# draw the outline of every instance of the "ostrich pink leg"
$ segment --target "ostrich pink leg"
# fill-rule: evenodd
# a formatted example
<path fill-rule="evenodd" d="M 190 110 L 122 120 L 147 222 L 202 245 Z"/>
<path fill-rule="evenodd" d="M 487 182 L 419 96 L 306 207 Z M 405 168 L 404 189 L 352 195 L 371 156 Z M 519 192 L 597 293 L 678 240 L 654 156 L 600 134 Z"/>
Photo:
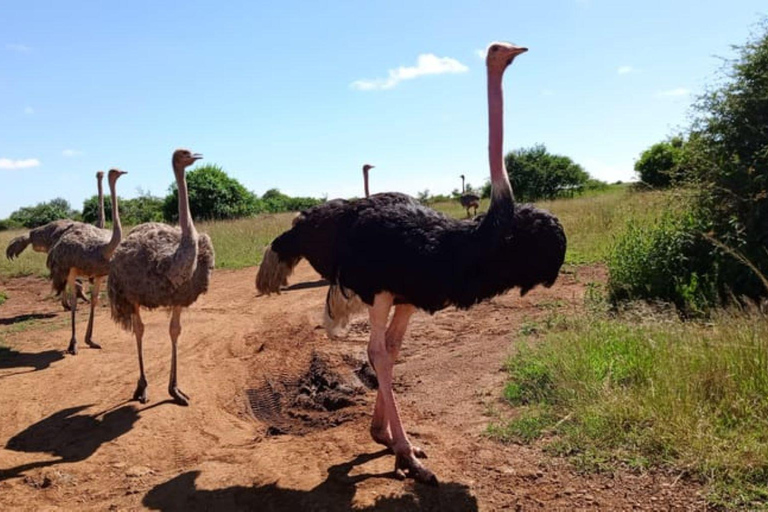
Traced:
<path fill-rule="evenodd" d="M 92 284 L 90 304 L 90 314 L 84 341 L 92 348 L 99 349 L 102 347 L 92 340 L 93 327 L 95 311 L 99 301 L 99 296 L 102 277 L 95 277 Z"/>
<path fill-rule="evenodd" d="M 391 448 L 396 456 L 396 472 L 403 471 L 409 476 L 424 483 L 436 484 L 437 480 L 434 474 L 421 464 L 417 459 L 416 454 L 408 439 L 401 422 L 392 387 L 393 367 L 394 361 L 387 345 L 387 326 L 388 314 L 393 302 L 392 296 L 387 293 L 381 293 L 375 296 L 373 306 L 369 308 L 369 314 L 371 326 L 371 334 L 368 349 L 368 357 L 376 372 L 379 383 L 379 395 L 377 399 L 377 408 L 383 411 L 383 415 L 388 421 L 392 436 L 392 443 Z M 379 418 L 383 417 L 380 411 Z M 406 332 L 403 327 L 402 333 Z M 399 343 L 392 346 L 399 346 Z"/>
<path fill-rule="evenodd" d="M 177 348 L 178 338 L 181 332 L 181 324 L 180 319 L 181 311 L 181 307 L 175 306 L 172 311 L 172 316 L 169 331 L 172 344 L 172 349 L 171 368 L 169 386 L 169 394 L 181 405 L 188 405 L 189 397 L 178 388 L 177 381 Z"/>
<path fill-rule="evenodd" d="M 147 389 L 147 382 L 144 368 L 142 344 L 144 331 L 144 325 L 140 316 L 140 309 L 138 305 L 135 305 L 132 317 L 133 330 L 136 338 L 140 376 L 134 395 L 133 399 L 137 400 L 141 403 L 146 403 L 148 400 L 146 389 Z"/>

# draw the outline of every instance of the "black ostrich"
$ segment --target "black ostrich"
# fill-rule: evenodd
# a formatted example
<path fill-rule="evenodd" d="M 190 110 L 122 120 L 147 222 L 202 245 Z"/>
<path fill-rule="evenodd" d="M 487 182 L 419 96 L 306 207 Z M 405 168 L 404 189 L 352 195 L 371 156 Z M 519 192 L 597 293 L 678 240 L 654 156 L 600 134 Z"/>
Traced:
<path fill-rule="evenodd" d="M 531 206 L 516 204 L 503 162 L 503 109 L 502 78 L 505 70 L 516 56 L 528 50 L 508 43 L 494 43 L 489 46 L 486 59 L 488 83 L 489 125 L 489 151 L 492 197 L 488 213 L 471 220 L 456 220 L 423 206 L 411 197 L 397 193 L 385 193 L 354 201 L 334 200 L 302 212 L 294 227 L 276 238 L 267 251 L 257 277 L 257 288 L 263 293 L 276 292 L 303 256 L 350 301 L 358 299 L 368 306 L 371 328 L 368 357 L 378 377 L 379 388 L 370 431 L 374 440 L 389 447 L 396 456 L 396 471 L 423 482 L 436 483 L 436 476 L 418 460 L 424 453 L 411 445 L 401 422 L 392 387 L 392 373 L 410 317 L 417 307 L 430 313 L 452 306 L 466 308 L 517 287 L 523 295 L 539 283 L 550 287 L 557 278 L 566 251 L 566 237 L 557 217 Z M 350 310 L 329 303 L 325 309 L 336 315 L 346 315 Z M 388 314 L 393 305 L 396 311 L 387 327 Z"/>
<path fill-rule="evenodd" d="M 471 215 L 470 214 L 470 208 L 474 208 L 474 215 L 477 216 L 477 210 L 479 207 L 480 198 L 478 195 L 470 193 L 466 193 L 465 181 L 465 177 L 462 173 L 460 176 L 462 180 L 462 193 L 460 197 L 460 203 L 466 210 L 468 219 Z"/>

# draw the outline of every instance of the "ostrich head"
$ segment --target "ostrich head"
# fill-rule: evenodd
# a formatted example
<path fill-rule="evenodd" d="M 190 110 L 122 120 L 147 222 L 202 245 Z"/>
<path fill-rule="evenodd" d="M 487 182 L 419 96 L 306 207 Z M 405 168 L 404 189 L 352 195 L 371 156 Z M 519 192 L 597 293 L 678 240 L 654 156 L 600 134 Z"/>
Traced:
<path fill-rule="evenodd" d="M 486 63 L 489 70 L 502 71 L 506 69 L 512 62 L 516 56 L 528 51 L 527 48 L 518 46 L 507 42 L 494 42 L 489 45 L 487 52 Z"/>
<path fill-rule="evenodd" d="M 185 169 L 196 161 L 203 158 L 203 155 L 198 153 L 193 153 L 187 149 L 177 149 L 173 154 L 172 161 L 174 169 Z"/>
<path fill-rule="evenodd" d="M 98 171 L 96 174 L 96 176 L 98 180 L 102 180 L 104 177 L 104 172 L 102 171 Z"/>
<path fill-rule="evenodd" d="M 363 165 L 363 169 L 362 167 L 364 173 L 367 173 L 370 169 L 375 168 L 375 166 L 368 164 Z"/>
<path fill-rule="evenodd" d="M 108 174 L 108 179 L 110 183 L 112 183 L 116 182 L 119 177 L 127 173 L 126 171 L 122 171 L 118 169 L 111 169 Z"/>

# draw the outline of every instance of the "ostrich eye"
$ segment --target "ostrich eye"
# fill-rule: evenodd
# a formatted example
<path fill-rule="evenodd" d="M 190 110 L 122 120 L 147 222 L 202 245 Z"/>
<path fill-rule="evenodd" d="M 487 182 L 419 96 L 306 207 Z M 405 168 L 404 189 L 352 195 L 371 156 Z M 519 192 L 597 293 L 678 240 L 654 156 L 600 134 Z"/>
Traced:
<path fill-rule="evenodd" d="M 497 51 L 500 48 L 496 45 L 492 45 L 494 46 L 491 46 L 490 50 L 493 52 Z"/>

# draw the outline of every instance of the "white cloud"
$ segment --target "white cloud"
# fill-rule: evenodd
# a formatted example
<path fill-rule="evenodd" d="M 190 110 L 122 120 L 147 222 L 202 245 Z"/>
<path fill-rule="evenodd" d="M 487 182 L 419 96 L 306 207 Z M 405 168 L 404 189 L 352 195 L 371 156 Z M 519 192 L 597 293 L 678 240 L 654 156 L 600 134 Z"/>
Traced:
<path fill-rule="evenodd" d="M 677 88 L 661 91 L 657 93 L 657 97 L 681 97 L 688 96 L 691 91 L 686 88 L 681 87 Z"/>
<path fill-rule="evenodd" d="M 7 158 L 0 158 L 0 169 L 8 169 L 8 170 L 29 168 L 36 167 L 40 166 L 41 164 L 39 160 L 35 158 L 14 160 Z"/>
<path fill-rule="evenodd" d="M 31 115 L 35 113 L 35 109 L 30 106 L 28 106 L 24 108 L 24 114 L 29 115 Z"/>
<path fill-rule="evenodd" d="M 5 49 L 13 51 L 20 53 L 27 53 L 31 52 L 32 48 L 24 44 L 16 43 L 10 43 L 5 45 Z"/>
<path fill-rule="evenodd" d="M 618 74 L 621 75 L 633 73 L 637 71 L 634 67 L 627 65 L 623 65 L 618 68 L 617 71 Z"/>
<path fill-rule="evenodd" d="M 71 149 L 67 149 L 63 150 L 62 155 L 65 157 L 73 157 L 77 156 L 82 155 L 82 151 Z"/>
<path fill-rule="evenodd" d="M 486 56 L 486 52 L 487 53 L 485 49 L 476 49 L 474 52 L 477 57 L 482 60 L 485 60 Z"/>
<path fill-rule="evenodd" d="M 438 57 L 433 54 L 422 54 L 418 56 L 416 66 L 400 67 L 389 70 L 387 78 L 371 79 L 363 79 L 352 82 L 351 87 L 358 90 L 383 90 L 390 89 L 398 85 L 402 81 L 414 79 L 420 76 L 453 73 L 462 73 L 468 71 L 468 67 L 455 59 L 448 57 Z"/>

